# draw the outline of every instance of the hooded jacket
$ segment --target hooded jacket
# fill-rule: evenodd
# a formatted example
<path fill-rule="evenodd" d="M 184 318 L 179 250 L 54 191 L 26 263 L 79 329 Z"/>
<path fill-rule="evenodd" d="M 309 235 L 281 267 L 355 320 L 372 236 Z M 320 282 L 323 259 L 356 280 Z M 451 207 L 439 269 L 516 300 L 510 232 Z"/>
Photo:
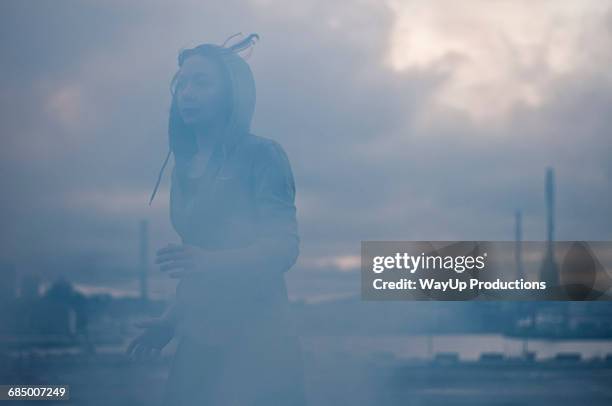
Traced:
<path fill-rule="evenodd" d="M 272 338 L 292 334 L 287 313 L 288 299 L 283 275 L 296 261 L 299 250 L 299 239 L 295 203 L 295 184 L 289 161 L 284 150 L 276 141 L 251 134 L 250 127 L 256 100 L 254 78 L 248 65 L 236 52 L 222 52 L 222 60 L 229 73 L 232 96 L 232 110 L 224 134 L 215 144 L 203 175 L 197 179 L 195 192 L 189 193 L 180 186 L 186 167 L 176 162 L 172 170 L 170 200 L 170 216 L 172 224 L 184 244 L 195 245 L 212 254 L 217 259 L 195 277 L 181 279 L 177 286 L 178 334 L 208 344 L 219 345 L 246 338 L 252 342 L 268 342 Z M 239 267 L 235 265 L 242 256 L 249 265 Z"/>

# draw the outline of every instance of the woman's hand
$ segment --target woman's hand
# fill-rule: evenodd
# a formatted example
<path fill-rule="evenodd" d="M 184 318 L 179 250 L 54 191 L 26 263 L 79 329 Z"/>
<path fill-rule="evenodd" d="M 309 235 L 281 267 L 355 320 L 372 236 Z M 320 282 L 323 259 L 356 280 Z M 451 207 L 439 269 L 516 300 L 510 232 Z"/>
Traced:
<path fill-rule="evenodd" d="M 174 335 L 174 328 L 172 323 L 168 320 L 164 318 L 159 318 L 135 323 L 138 327 L 147 329 L 130 342 L 126 350 L 126 355 L 133 360 L 139 360 L 158 356 L 163 348 L 168 344 Z"/>
<path fill-rule="evenodd" d="M 168 273 L 171 278 L 181 278 L 194 275 L 201 272 L 205 265 L 204 252 L 201 248 L 191 245 L 185 244 L 181 245 L 169 244 L 167 246 L 158 250 L 155 263 L 160 265 L 160 270 Z"/>

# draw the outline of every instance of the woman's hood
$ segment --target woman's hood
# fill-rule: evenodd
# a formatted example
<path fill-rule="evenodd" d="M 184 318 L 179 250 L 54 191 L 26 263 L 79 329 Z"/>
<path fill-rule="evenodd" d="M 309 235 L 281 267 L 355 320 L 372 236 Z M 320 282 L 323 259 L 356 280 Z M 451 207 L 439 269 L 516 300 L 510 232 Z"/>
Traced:
<path fill-rule="evenodd" d="M 221 58 L 229 73 L 231 85 L 232 101 L 232 110 L 228 126 L 228 131 L 226 135 L 230 137 L 244 135 L 249 133 L 255 106 L 256 95 L 254 78 L 251 69 L 241 56 L 234 52 L 228 52 L 222 54 Z"/>

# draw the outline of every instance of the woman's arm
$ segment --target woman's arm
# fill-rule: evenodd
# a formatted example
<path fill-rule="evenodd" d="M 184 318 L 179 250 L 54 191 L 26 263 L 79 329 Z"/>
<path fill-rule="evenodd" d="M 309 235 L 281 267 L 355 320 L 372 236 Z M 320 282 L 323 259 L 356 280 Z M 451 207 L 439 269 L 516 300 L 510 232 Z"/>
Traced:
<path fill-rule="evenodd" d="M 169 304 L 162 315 L 161 314 L 160 319 L 164 320 L 166 322 L 171 326 L 175 328 L 178 321 L 178 307 L 176 303 L 176 299 L 171 299 L 170 303 Z"/>
<path fill-rule="evenodd" d="M 178 316 L 176 304 L 173 300 L 163 314 L 159 317 L 147 320 L 136 322 L 134 325 L 145 330 L 129 342 L 126 353 L 130 358 L 137 359 L 152 355 L 158 355 L 162 350 L 171 340 L 175 334 Z"/>

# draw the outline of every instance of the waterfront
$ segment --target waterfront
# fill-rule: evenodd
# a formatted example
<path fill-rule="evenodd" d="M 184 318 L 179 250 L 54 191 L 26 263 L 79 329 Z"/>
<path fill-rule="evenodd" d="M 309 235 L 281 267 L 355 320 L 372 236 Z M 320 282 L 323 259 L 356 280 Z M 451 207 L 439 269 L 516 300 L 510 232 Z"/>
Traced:
<path fill-rule="evenodd" d="M 403 360 L 432 358 L 436 353 L 456 353 L 460 360 L 471 361 L 476 360 L 484 353 L 499 353 L 506 357 L 520 357 L 525 350 L 534 353 L 537 360 L 544 360 L 553 358 L 558 354 L 569 353 L 580 354 L 582 360 L 602 358 L 612 354 L 612 340 L 607 339 L 597 340 L 566 340 L 524 339 L 508 337 L 500 334 L 446 334 L 442 335 L 391 335 L 363 336 L 344 335 L 332 336 L 316 336 L 303 340 L 304 345 L 312 349 L 321 349 L 325 348 L 327 352 L 340 354 L 344 353 L 351 356 L 366 357 L 372 354 L 386 354 L 387 356 Z"/>
<path fill-rule="evenodd" d="M 537 341 L 530 348 L 542 351 L 537 360 L 530 362 L 514 362 L 508 359 L 482 360 L 472 349 L 480 348 L 484 352 L 506 348 L 508 356 L 517 354 L 514 340 L 486 335 L 448 335 L 434 337 L 414 336 L 361 337 L 357 336 L 312 336 L 303 338 L 306 389 L 310 405 L 322 406 L 343 404 L 368 405 L 556 405 L 562 402 L 567 405 L 608 405 L 612 400 L 612 361 L 590 359 L 612 349 L 612 342 L 551 342 L 552 348 L 545 353 L 545 343 Z M 71 401 L 55 403 L 81 405 L 154 405 L 159 403 L 174 348 L 173 344 L 156 360 L 129 362 L 121 351 L 123 347 L 100 347 L 95 354 L 84 354 L 74 350 L 26 352 L 3 359 L 2 381 L 10 378 L 11 383 L 71 384 Z M 433 350 L 440 353 L 457 352 L 459 359 L 427 359 L 428 342 L 433 342 Z M 583 358 L 563 360 L 545 359 L 556 351 L 581 353 Z"/>

